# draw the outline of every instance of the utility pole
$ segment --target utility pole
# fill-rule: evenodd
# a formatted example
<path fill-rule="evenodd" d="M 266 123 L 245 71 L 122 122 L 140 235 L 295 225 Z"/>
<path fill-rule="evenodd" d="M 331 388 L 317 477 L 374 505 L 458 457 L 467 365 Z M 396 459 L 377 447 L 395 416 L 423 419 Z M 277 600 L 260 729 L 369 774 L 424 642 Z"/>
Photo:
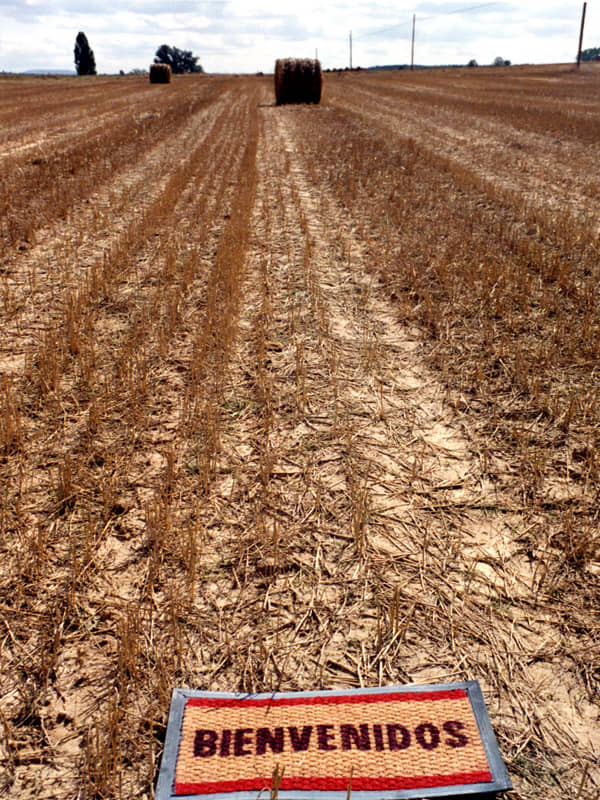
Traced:
<path fill-rule="evenodd" d="M 349 65 L 351 71 L 352 69 L 352 31 L 350 31 L 349 36 Z"/>
<path fill-rule="evenodd" d="M 583 7 L 581 25 L 579 41 L 577 60 L 577 69 L 581 68 L 580 67 L 582 48 L 584 29 L 587 2 L 583 2 Z"/>
<path fill-rule="evenodd" d="M 411 51 L 411 70 L 415 69 L 414 68 L 414 52 L 415 34 L 415 30 L 416 14 L 413 14 L 412 28 Z"/>

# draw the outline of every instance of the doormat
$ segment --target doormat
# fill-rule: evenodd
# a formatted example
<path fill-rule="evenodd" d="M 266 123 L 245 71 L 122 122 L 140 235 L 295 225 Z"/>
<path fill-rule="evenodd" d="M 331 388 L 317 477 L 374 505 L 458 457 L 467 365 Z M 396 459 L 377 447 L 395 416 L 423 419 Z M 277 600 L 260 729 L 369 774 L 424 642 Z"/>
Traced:
<path fill-rule="evenodd" d="M 345 800 L 349 796 L 361 800 L 440 797 L 493 797 L 497 792 L 512 788 L 493 733 L 478 682 L 472 681 L 441 685 L 405 686 L 339 691 L 262 694 L 250 695 L 174 690 L 156 796 L 157 800 L 185 797 L 225 800 L 246 800 L 277 794 L 279 800 Z"/>

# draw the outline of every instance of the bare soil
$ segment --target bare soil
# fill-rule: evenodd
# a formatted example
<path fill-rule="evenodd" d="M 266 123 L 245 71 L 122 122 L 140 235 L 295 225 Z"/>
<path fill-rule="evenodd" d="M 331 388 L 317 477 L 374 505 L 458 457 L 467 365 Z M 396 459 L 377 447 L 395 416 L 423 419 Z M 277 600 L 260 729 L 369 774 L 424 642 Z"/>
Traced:
<path fill-rule="evenodd" d="M 544 134 L 538 115 L 557 110 L 568 70 L 503 71 L 495 112 L 487 107 L 500 73 L 358 74 L 327 75 L 322 105 L 274 107 L 270 80 L 258 78 L 188 78 L 149 91 L 145 81 L 109 81 L 81 103 L 106 102 L 85 124 L 50 107 L 45 126 L 26 133 L 28 116 L 0 146 L 0 180 L 14 192 L 34 174 L 22 166 L 34 151 L 67 160 L 77 183 L 59 215 L 42 201 L 26 236 L 6 212 L 0 275 L 2 336 L 0 340 L 0 730 L 0 797 L 27 798 L 153 796 L 172 687 L 250 691 L 334 688 L 479 679 L 517 798 L 599 798 L 600 554 L 597 519 L 596 423 L 589 353 L 571 345 L 572 374 L 548 366 L 547 397 L 522 366 L 538 346 L 507 286 L 513 272 L 547 299 L 536 306 L 542 343 L 546 324 L 567 330 L 553 286 L 566 304 L 585 288 L 600 220 L 600 189 L 593 183 L 598 144 L 574 133 L 558 115 Z M 66 159 L 93 129 L 107 137 L 114 126 L 113 169 Z M 485 253 L 501 267 L 485 292 L 495 317 L 489 324 L 472 289 L 473 318 L 461 310 L 470 298 L 454 280 L 461 271 L 485 283 Z M 549 252 L 573 255 L 573 284 L 563 275 L 550 282 L 540 264 Z M 588 101 L 600 78 L 590 69 L 581 79 L 581 114 L 600 114 Z M 524 91 L 537 98 L 536 116 L 509 115 Z M 120 126 L 137 126 L 147 114 L 147 135 L 121 141 Z M 447 290 L 424 290 L 424 260 Z M 62 91 L 80 97 L 79 84 L 65 80 Z"/>

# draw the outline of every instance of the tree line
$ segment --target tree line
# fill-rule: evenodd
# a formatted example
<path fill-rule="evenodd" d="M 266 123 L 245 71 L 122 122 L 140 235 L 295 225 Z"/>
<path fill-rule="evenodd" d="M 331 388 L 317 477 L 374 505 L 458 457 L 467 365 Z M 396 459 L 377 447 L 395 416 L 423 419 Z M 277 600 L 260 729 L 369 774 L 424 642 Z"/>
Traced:
<path fill-rule="evenodd" d="M 203 67 L 198 63 L 199 57 L 193 55 L 192 51 L 184 50 L 164 44 L 162 44 L 156 51 L 154 63 L 168 64 L 174 74 L 195 73 L 204 73 Z M 94 53 L 89 44 L 87 37 L 84 32 L 79 32 L 76 38 L 74 52 L 75 67 L 78 75 L 96 75 L 97 71 Z"/>
<path fill-rule="evenodd" d="M 593 48 L 589 48 L 582 51 L 581 56 L 581 61 L 600 61 L 600 47 L 595 47 Z"/>

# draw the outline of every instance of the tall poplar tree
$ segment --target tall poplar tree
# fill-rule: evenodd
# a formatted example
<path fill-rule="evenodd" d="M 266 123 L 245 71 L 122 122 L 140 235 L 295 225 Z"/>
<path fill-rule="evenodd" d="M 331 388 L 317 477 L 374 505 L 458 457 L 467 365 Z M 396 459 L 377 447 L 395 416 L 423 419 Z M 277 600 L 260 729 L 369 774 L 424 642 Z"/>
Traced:
<path fill-rule="evenodd" d="M 74 50 L 74 56 L 77 73 L 79 75 L 97 75 L 95 59 L 93 51 L 90 47 L 86 36 L 84 32 L 78 32 Z"/>

